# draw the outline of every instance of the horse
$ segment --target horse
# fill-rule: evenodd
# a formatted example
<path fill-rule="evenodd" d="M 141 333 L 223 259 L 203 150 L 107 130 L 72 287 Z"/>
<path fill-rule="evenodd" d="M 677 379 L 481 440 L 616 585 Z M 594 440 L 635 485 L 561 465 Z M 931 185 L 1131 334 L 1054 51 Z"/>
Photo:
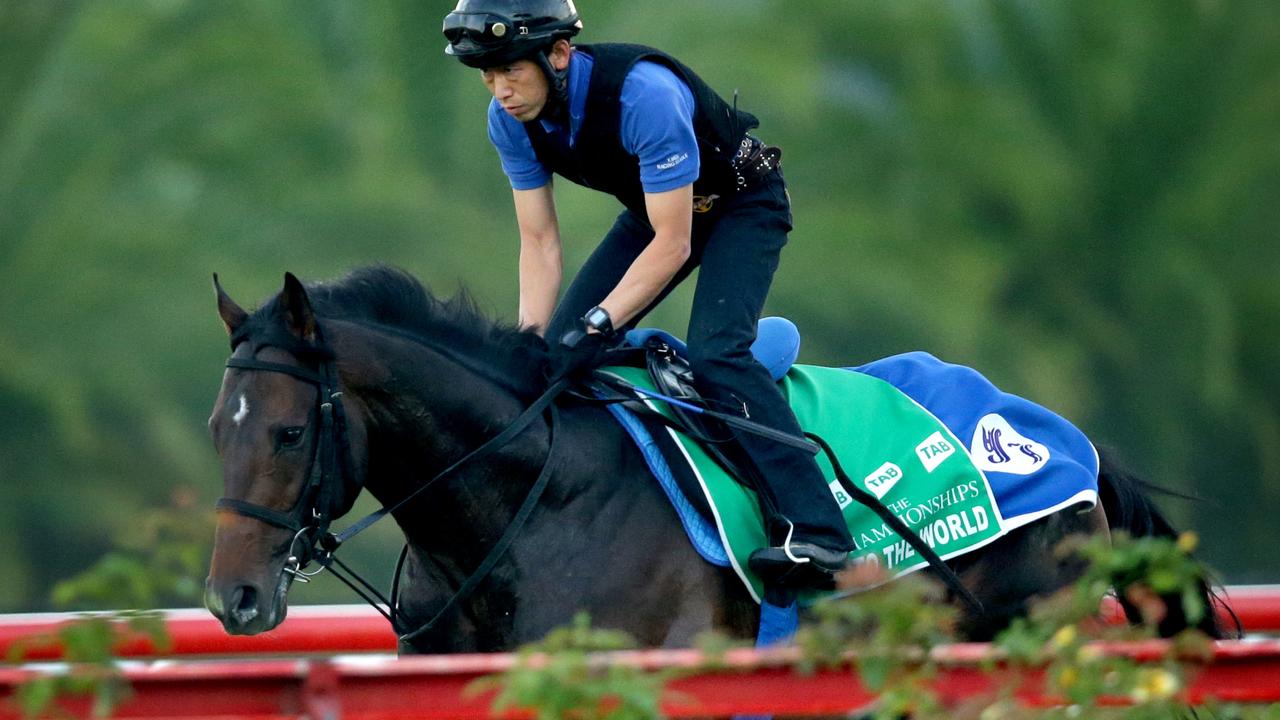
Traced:
<path fill-rule="evenodd" d="M 223 468 L 223 486 L 204 602 L 229 634 L 251 635 L 274 629 L 287 615 L 287 593 L 309 559 L 326 554 L 312 547 L 331 521 L 347 513 L 362 489 L 372 493 L 399 525 L 406 543 L 390 601 L 402 653 L 503 652 L 534 641 L 585 610 L 595 625 L 624 631 L 645 647 L 687 647 L 705 630 L 751 639 L 759 627 L 759 608 L 731 570 L 705 562 L 687 540 L 676 513 L 626 432 L 601 406 L 568 398 L 534 409 L 529 404 L 546 396 L 548 347 L 538 334 L 487 319 L 465 291 L 442 301 L 406 272 L 374 265 L 335 281 L 306 285 L 287 273 L 282 290 L 251 314 L 232 300 L 213 276 L 219 314 L 233 348 L 208 425 Z M 960 632 L 970 640 L 988 640 L 1035 601 L 1065 587 L 1084 571 L 1080 561 L 1052 553 L 1065 538 L 1124 531 L 1134 535 L 1177 536 L 1139 482 L 1102 453 L 1099 502 L 1090 513 L 1061 510 L 948 563 L 977 605 L 946 595 L 958 607 Z M 1175 595 L 1159 631 L 1170 635 L 1189 624 Z M 1217 638 L 1213 612 L 1195 624 Z"/>

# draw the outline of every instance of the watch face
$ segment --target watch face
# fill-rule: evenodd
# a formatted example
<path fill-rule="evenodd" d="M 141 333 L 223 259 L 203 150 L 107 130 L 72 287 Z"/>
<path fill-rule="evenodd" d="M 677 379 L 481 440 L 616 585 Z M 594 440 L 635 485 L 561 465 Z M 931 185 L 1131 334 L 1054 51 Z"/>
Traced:
<path fill-rule="evenodd" d="M 585 323 L 592 328 L 605 332 L 612 329 L 611 319 L 607 311 L 602 308 L 597 306 L 589 311 L 584 318 Z"/>

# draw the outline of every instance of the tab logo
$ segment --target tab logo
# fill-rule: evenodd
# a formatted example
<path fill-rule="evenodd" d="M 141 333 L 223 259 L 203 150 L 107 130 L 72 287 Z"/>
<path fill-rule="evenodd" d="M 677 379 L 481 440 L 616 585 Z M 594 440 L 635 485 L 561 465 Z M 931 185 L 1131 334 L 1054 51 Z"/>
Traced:
<path fill-rule="evenodd" d="M 829 488 L 839 507 L 842 510 L 853 502 L 852 498 L 845 490 L 838 480 L 832 480 L 829 484 Z"/>
<path fill-rule="evenodd" d="M 1027 438 L 1015 430 L 1002 415 L 992 413 L 983 417 L 976 426 L 972 440 L 970 452 L 980 469 L 1022 475 L 1028 475 L 1037 471 L 1045 465 L 1050 457 L 1049 449 L 1044 445 Z"/>
<path fill-rule="evenodd" d="M 928 437 L 914 449 L 927 473 L 932 473 L 938 466 L 955 452 L 955 446 L 948 439 L 944 438 L 940 431 L 936 431 Z"/>
<path fill-rule="evenodd" d="M 877 499 L 882 499 L 898 482 L 902 477 L 902 471 L 899 466 L 891 462 L 887 462 L 864 478 L 863 483 L 869 492 L 875 495 Z"/>

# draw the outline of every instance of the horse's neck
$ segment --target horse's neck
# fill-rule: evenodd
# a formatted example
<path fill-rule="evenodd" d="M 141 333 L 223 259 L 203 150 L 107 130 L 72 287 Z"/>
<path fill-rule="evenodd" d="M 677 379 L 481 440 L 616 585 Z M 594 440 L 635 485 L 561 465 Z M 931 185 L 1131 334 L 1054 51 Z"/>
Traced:
<path fill-rule="evenodd" d="M 394 504 L 506 427 L 524 408 L 510 393 L 428 347 L 409 340 L 367 332 L 338 353 L 351 361 L 344 382 L 361 407 L 366 426 L 369 459 L 364 486 L 384 505 Z M 412 544 L 438 544 L 441 539 L 465 549 L 470 538 L 486 536 L 509 520 L 527 483 L 521 479 L 535 475 L 546 454 L 547 438 L 545 425 L 540 418 L 514 441 L 482 460 L 466 463 L 409 504 L 395 517 Z"/>
<path fill-rule="evenodd" d="M 553 457 L 548 426 L 540 419 L 492 456 L 467 464 L 395 513 L 411 550 L 398 597 L 405 620 L 416 628 L 449 607 L 442 622 L 413 642 L 417 650 L 439 652 L 509 650 L 569 621 L 570 608 L 583 608 L 608 626 L 622 629 L 651 645 L 687 640 L 721 613 L 716 601 L 721 575 L 689 546 L 661 488 L 651 481 L 642 456 L 603 409 L 575 406 L 563 410 Z M 435 352 L 402 340 L 360 337 L 353 354 L 338 347 L 339 357 L 352 364 L 343 380 L 367 424 L 369 466 L 365 485 L 384 505 L 396 502 L 507 427 L 525 409 L 521 401 Z M 520 525 L 512 522 L 546 462 L 554 469 L 533 513 Z M 450 606 L 450 599 L 473 573 L 482 568 L 488 573 L 470 596 Z M 491 568 L 482 561 L 497 548 L 503 551 Z M 517 534 L 508 546 L 498 542 L 513 527 Z"/>

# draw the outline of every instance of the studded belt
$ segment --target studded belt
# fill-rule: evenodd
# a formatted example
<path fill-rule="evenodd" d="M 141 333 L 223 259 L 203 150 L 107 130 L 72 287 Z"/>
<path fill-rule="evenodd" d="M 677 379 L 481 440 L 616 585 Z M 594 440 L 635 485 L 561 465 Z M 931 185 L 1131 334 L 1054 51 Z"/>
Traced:
<path fill-rule="evenodd" d="M 738 149 L 731 162 L 735 174 L 736 188 L 740 191 L 753 186 L 760 180 L 779 167 L 782 153 L 780 148 L 769 146 L 751 135 L 744 135 Z"/>

